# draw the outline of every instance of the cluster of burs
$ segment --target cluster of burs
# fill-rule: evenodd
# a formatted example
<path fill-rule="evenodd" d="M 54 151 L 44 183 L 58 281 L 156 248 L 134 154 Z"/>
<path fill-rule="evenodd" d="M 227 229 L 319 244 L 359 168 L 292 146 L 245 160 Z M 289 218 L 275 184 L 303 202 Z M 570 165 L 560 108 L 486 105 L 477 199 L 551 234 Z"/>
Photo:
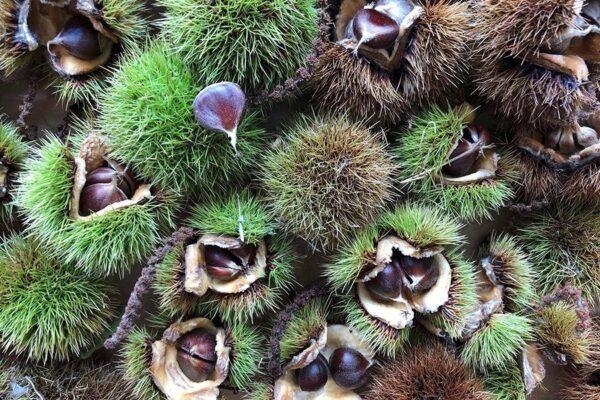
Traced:
<path fill-rule="evenodd" d="M 600 399 L 600 321 L 593 312 L 600 306 L 600 0 L 130 0 L 1 0 L 0 5 L 0 85 L 30 82 L 18 116 L 0 119 L 0 397 L 4 399 L 279 400 L 451 400 Z M 37 132 L 28 120 L 54 111 L 35 108 L 35 90 L 45 92 L 67 114 L 61 126 Z"/>

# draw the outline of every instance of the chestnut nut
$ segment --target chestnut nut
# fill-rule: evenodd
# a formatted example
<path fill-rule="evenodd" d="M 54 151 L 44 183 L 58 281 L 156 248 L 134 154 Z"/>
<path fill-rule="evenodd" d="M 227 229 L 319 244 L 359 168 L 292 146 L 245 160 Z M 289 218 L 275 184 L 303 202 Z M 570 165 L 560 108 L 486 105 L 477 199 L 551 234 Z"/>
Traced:
<path fill-rule="evenodd" d="M 252 245 L 244 245 L 238 248 L 232 249 L 226 249 L 212 245 L 206 245 L 204 249 L 205 265 L 207 273 L 214 278 L 225 281 L 229 281 L 235 279 L 242 273 L 244 266 L 244 260 L 247 260 L 248 264 L 253 264 L 256 253 L 256 247 Z"/>
<path fill-rule="evenodd" d="M 217 359 L 216 350 L 216 336 L 203 329 L 196 329 L 180 337 L 176 343 L 177 349 L 177 362 L 182 372 L 191 380 L 195 382 L 201 382 L 206 380 L 210 377 L 214 370 Z"/>
<path fill-rule="evenodd" d="M 348 389 L 355 389 L 361 387 L 366 383 L 367 375 L 367 371 L 370 366 L 370 361 L 358 351 L 347 347 L 342 347 L 335 350 L 331 355 L 329 361 L 329 365 L 332 377 L 337 384 L 342 387 Z"/>
<path fill-rule="evenodd" d="M 131 198 L 136 188 L 135 182 L 131 176 L 125 171 L 118 171 L 111 167 L 100 167 L 90 172 L 86 177 L 86 181 L 80 197 L 79 211 L 82 216 L 87 216 L 94 212 L 97 212 L 110 205 Z"/>
<path fill-rule="evenodd" d="M 101 52 L 99 41 L 99 35 L 88 18 L 77 15 L 67 21 L 62 30 L 54 40 L 54 43 L 59 44 L 70 54 L 75 57 L 84 60 L 92 60 L 100 56 Z"/>
<path fill-rule="evenodd" d="M 320 353 L 313 362 L 302 368 L 296 371 L 296 376 L 297 382 L 303 392 L 314 392 L 319 390 L 325 386 L 329 375 L 329 369 L 326 358 Z"/>
<path fill-rule="evenodd" d="M 366 282 L 366 287 L 373 292 L 381 297 L 393 299 L 399 297 L 402 291 L 402 285 L 403 273 L 399 258 L 394 257 L 391 262 L 386 265 L 384 269 L 377 274 L 374 278 Z"/>
<path fill-rule="evenodd" d="M 467 175 L 472 169 L 476 161 L 481 157 L 483 148 L 490 143 L 490 136 L 488 131 L 484 127 L 473 125 L 468 125 L 463 129 L 461 138 L 459 139 L 456 147 L 451 153 L 449 157 L 449 162 L 442 168 L 442 172 L 446 175 L 457 177 L 461 177 Z"/>
<path fill-rule="evenodd" d="M 359 41 L 358 47 L 363 44 L 375 49 L 384 49 L 393 46 L 400 32 L 399 27 L 395 20 L 384 14 L 374 9 L 361 9 L 355 15 L 353 21 L 353 32 L 355 36 Z"/>

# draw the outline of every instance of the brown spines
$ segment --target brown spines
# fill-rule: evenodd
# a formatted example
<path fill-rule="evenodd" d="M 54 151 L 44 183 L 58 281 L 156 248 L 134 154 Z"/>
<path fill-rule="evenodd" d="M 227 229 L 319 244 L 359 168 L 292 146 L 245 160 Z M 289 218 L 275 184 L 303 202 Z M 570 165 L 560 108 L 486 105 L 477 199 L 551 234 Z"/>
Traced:
<path fill-rule="evenodd" d="M 394 361 L 383 363 L 371 377 L 372 381 L 370 388 L 365 397 L 366 400 L 390 399 L 399 400 L 410 400 L 422 398 L 438 398 L 448 400 L 488 400 L 487 394 L 484 392 L 482 382 L 470 376 L 466 367 L 448 350 L 439 345 L 425 347 L 417 346 Z"/>

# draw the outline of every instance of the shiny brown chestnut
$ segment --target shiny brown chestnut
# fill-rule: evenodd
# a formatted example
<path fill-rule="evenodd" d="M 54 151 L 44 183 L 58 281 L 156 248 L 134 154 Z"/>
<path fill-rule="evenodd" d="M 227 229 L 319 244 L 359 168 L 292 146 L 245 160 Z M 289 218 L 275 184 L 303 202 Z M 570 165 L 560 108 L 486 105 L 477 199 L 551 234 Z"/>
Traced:
<path fill-rule="evenodd" d="M 349 389 L 355 389 L 363 386 L 366 382 L 367 376 L 367 372 L 370 366 L 369 360 L 356 350 L 346 347 L 342 347 L 335 350 L 331 355 L 329 361 L 329 365 L 332 377 L 339 386 Z"/>
<path fill-rule="evenodd" d="M 398 261 L 402 264 L 403 277 L 403 281 L 406 287 L 410 288 L 413 292 L 423 291 L 427 290 L 434 286 L 438 278 L 438 271 L 436 267 L 434 257 L 429 257 L 417 258 L 405 255 L 401 255 Z"/>
<path fill-rule="evenodd" d="M 132 177 L 127 173 L 121 173 L 110 167 L 101 167 L 94 170 L 87 175 L 86 178 L 85 186 L 88 186 L 99 183 L 112 183 L 114 178 L 116 180 L 116 184 L 125 194 L 128 198 L 132 196 L 135 189 L 135 184 Z"/>
<path fill-rule="evenodd" d="M 114 165 L 114 167 L 100 167 L 89 173 L 86 177 L 86 181 L 80 196 L 79 211 L 81 216 L 87 216 L 94 212 L 97 212 L 110 205 L 130 198 L 135 190 L 135 182 L 131 176 L 125 171 L 118 171 L 114 168 L 121 169 L 118 165 Z"/>
<path fill-rule="evenodd" d="M 461 138 L 459 139 L 456 147 L 452 152 L 449 157 L 451 161 L 442 168 L 442 172 L 446 175 L 457 177 L 465 176 L 470 172 L 477 160 L 481 157 L 483 148 L 490 143 L 490 134 L 485 128 L 475 125 L 468 125 L 463 129 Z"/>
<path fill-rule="evenodd" d="M 207 380 L 214 371 L 217 358 L 216 351 L 216 336 L 203 329 L 196 329 L 182 336 L 176 343 L 177 349 L 177 362 L 182 372 L 191 380 L 195 382 L 201 382 Z"/>
<path fill-rule="evenodd" d="M 396 258 L 392 258 L 392 261 L 386 265 L 384 269 L 377 274 L 374 278 L 366 282 L 365 284 L 369 290 L 376 294 L 385 298 L 393 299 L 399 297 L 402 291 L 402 286 L 403 274 L 401 262 Z"/>
<path fill-rule="evenodd" d="M 101 52 L 99 40 L 99 34 L 95 29 L 89 19 L 80 15 L 76 15 L 67 21 L 62 30 L 53 41 L 54 43 L 62 46 L 68 53 L 77 58 L 84 60 L 92 60 L 100 56 Z"/>
<path fill-rule="evenodd" d="M 214 278 L 225 281 L 229 281 L 235 279 L 242 271 L 242 267 L 240 261 L 230 250 L 208 244 L 204 249 L 205 267 L 208 274 Z"/>
<path fill-rule="evenodd" d="M 320 353 L 313 362 L 302 368 L 296 371 L 296 376 L 297 382 L 303 392 L 314 392 L 319 390 L 324 387 L 328 379 L 329 369 L 326 358 Z"/>
<path fill-rule="evenodd" d="M 360 45 L 363 44 L 372 48 L 379 49 L 389 48 L 393 46 L 399 34 L 399 26 L 394 19 L 374 9 L 361 9 L 355 15 L 353 21 L 353 32 Z"/>

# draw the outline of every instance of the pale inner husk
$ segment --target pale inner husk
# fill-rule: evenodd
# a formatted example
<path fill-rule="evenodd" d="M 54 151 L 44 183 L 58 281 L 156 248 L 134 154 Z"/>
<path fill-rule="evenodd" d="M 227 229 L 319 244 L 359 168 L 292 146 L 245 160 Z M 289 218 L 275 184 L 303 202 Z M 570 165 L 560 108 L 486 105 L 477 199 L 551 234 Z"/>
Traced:
<path fill-rule="evenodd" d="M 105 23 L 98 18 L 103 13 L 93 0 L 77 0 L 72 8 L 70 1 L 57 1 L 25 0 L 20 6 L 18 13 L 18 28 L 15 34 L 15 42 L 25 44 L 30 52 L 46 45 L 51 66 L 60 74 L 70 76 L 84 75 L 96 70 L 107 63 L 111 56 L 113 45 L 119 41 L 116 35 L 107 28 Z M 67 21 L 73 16 L 79 14 L 89 19 L 94 28 L 98 33 L 101 54 L 93 60 L 83 60 L 69 54 L 60 44 L 57 37 Z"/>
<path fill-rule="evenodd" d="M 204 250 L 204 246 L 209 245 L 216 246 L 226 249 L 233 249 L 241 247 L 244 243 L 236 238 L 225 236 L 221 236 L 210 234 L 205 234 L 195 243 L 191 244 L 186 247 L 185 258 L 185 273 L 184 290 L 197 296 L 202 296 L 210 289 L 218 293 L 227 294 L 240 293 L 248 289 L 253 283 L 262 278 L 266 277 L 267 257 L 266 243 L 262 239 L 257 246 L 255 260 L 252 265 L 245 262 L 243 266 L 243 272 L 236 278 L 228 282 L 211 277 L 206 270 L 205 265 Z"/>
<path fill-rule="evenodd" d="M 441 246 L 432 246 L 423 249 L 415 247 L 407 241 L 394 236 L 388 236 L 378 241 L 375 263 L 375 267 L 357 281 L 357 292 L 360 303 L 366 312 L 373 317 L 395 329 L 402 329 L 412 326 L 415 311 L 422 313 L 430 313 L 435 312 L 448 301 L 452 277 L 452 271 L 449 263 L 442 253 L 443 249 Z M 378 273 L 384 269 L 387 264 L 391 263 L 394 251 L 398 251 L 403 255 L 416 258 L 433 257 L 438 274 L 437 280 L 433 287 L 422 293 L 412 293 L 411 288 L 404 287 L 403 293 L 395 299 L 386 299 L 370 291 L 365 284 L 376 277 Z M 421 282 L 416 280 L 412 283 L 416 286 Z"/>
<path fill-rule="evenodd" d="M 87 169 L 85 160 L 79 157 L 74 158 L 75 168 L 75 173 L 70 204 L 70 217 L 75 220 L 80 221 L 89 221 L 107 214 L 116 211 L 135 205 L 153 198 L 149 184 L 143 184 L 138 187 L 131 198 L 129 199 L 114 203 L 88 216 L 81 216 L 79 213 L 79 205 L 82 191 L 86 182 Z"/>
<path fill-rule="evenodd" d="M 540 350 L 532 343 L 527 343 L 524 348 L 521 355 L 521 368 L 525 385 L 526 393 L 528 395 L 532 393 L 535 388 L 539 386 L 546 376 L 546 371 Z"/>
<path fill-rule="evenodd" d="M 330 375 L 325 386 L 318 391 L 314 392 L 306 392 L 302 391 L 296 382 L 294 370 L 308 365 L 308 363 L 298 363 L 292 368 L 286 368 L 284 374 L 275 382 L 274 389 L 274 400 L 361 400 L 360 396 L 351 390 L 340 387 L 335 382 Z M 373 364 L 374 352 L 364 343 L 353 329 L 343 325 L 329 325 L 322 331 L 326 334 L 319 337 L 326 337 L 326 341 L 319 346 L 314 346 L 314 341 L 312 341 L 310 346 L 297 355 L 305 354 L 303 356 L 294 358 L 303 359 L 316 359 L 320 352 L 327 360 L 334 350 L 340 347 L 347 347 L 358 351 Z M 310 356 L 306 357 L 309 352 Z"/>
<path fill-rule="evenodd" d="M 518 147 L 526 151 L 533 156 L 540 159 L 549 161 L 550 163 L 559 168 L 563 168 L 572 167 L 576 168 L 594 162 L 600 158 L 600 111 L 597 112 L 586 119 L 584 127 L 577 124 L 559 129 L 550 133 L 535 132 L 531 133 L 527 132 L 523 132 L 518 136 L 517 143 Z"/>
<path fill-rule="evenodd" d="M 358 53 L 373 61 L 383 68 L 390 71 L 394 70 L 399 66 L 406 47 L 408 42 L 409 34 L 412 29 L 424 12 L 423 8 L 419 6 L 414 6 L 410 13 L 403 18 L 402 21 L 396 21 L 399 26 L 399 34 L 391 50 L 385 49 L 378 49 L 372 48 L 357 40 L 352 32 L 352 21 L 355 14 L 362 8 L 371 8 L 381 12 L 395 19 L 386 12 L 386 7 L 373 4 L 367 5 L 365 1 L 361 0 L 344 0 L 341 5 L 339 14 L 336 19 L 336 40 L 339 44 L 348 49 Z"/>
<path fill-rule="evenodd" d="M 484 149 L 483 154 L 475 163 L 473 167 L 473 172 L 461 177 L 453 177 L 442 174 L 436 178 L 442 185 L 457 186 L 465 186 L 489 180 L 495 178 L 498 167 L 500 156 L 491 149 Z"/>
<path fill-rule="evenodd" d="M 217 400 L 219 393 L 219 387 L 226 379 L 229 371 L 230 355 L 231 348 L 226 345 L 226 334 L 222 328 L 216 328 L 210 320 L 203 318 L 196 318 L 188 321 L 172 324 L 163 335 L 162 340 L 156 341 L 152 344 L 152 360 L 150 370 L 154 383 L 170 400 Z M 176 341 L 183 335 L 196 329 L 204 329 L 211 333 L 216 335 L 216 345 L 215 350 L 217 357 L 214 371 L 207 381 L 195 382 L 189 379 L 182 371 L 177 361 L 177 352 Z"/>

